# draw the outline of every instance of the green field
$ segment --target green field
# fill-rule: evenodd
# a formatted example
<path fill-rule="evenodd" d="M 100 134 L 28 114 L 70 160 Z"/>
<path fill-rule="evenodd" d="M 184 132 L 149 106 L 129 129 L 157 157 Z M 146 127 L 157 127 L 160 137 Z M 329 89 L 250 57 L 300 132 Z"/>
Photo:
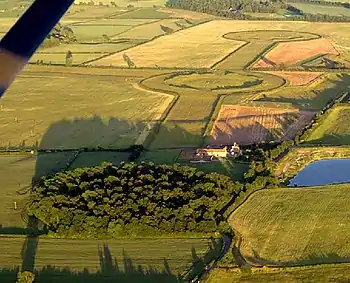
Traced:
<path fill-rule="evenodd" d="M 316 14 L 326 14 L 332 16 L 345 16 L 349 17 L 350 15 L 350 10 L 344 7 L 333 6 L 329 6 L 317 4 L 299 3 L 292 3 L 291 5 L 299 9 L 305 13 Z"/>
<path fill-rule="evenodd" d="M 350 238 L 350 223 L 346 220 L 349 216 L 349 208 L 350 186 L 346 184 L 313 188 L 293 189 L 288 188 L 284 189 L 264 190 L 254 194 L 230 216 L 229 223 L 242 237 L 240 251 L 247 261 L 261 265 L 279 265 L 288 266 L 324 263 L 349 262 L 350 250 L 350 242 L 346 239 Z"/>
<path fill-rule="evenodd" d="M 92 69 L 82 69 L 82 74 L 66 73 L 68 69 L 62 68 L 63 72 L 49 72 L 48 68 L 37 68 L 38 72 L 24 72 L 10 88 L 7 94 L 1 101 L 0 121 L 3 133 L 0 140 L 0 146 L 17 145 L 24 143 L 28 145 L 39 144 L 40 148 L 63 148 L 94 147 L 98 145 L 103 147 L 122 148 L 132 145 L 143 131 L 150 120 L 159 119 L 159 112 L 163 113 L 165 107 L 170 103 L 169 97 L 145 92 L 134 87 L 134 84 L 142 78 L 138 77 L 138 71 L 134 70 L 134 77 L 128 77 L 127 73 L 119 70 L 119 76 L 114 75 L 110 72 L 104 72 L 111 75 L 94 75 Z"/>
<path fill-rule="evenodd" d="M 347 104 L 346 106 L 341 106 L 331 109 L 324 122 L 317 127 L 311 134 L 308 138 L 306 142 L 313 144 L 319 144 L 342 145 L 346 145 L 350 144 L 350 126 L 349 122 L 350 116 L 350 108 Z"/>
<path fill-rule="evenodd" d="M 19 228 L 25 228 L 26 225 L 22 217 L 22 211 L 29 196 L 29 189 L 32 183 L 32 178 L 38 179 L 40 177 L 57 171 L 65 167 L 66 164 L 72 156 L 73 153 L 62 153 L 40 154 L 39 156 L 28 154 L 0 154 L 0 174 L 1 178 L 0 189 L 0 204 L 1 208 L 0 213 L 0 233 L 10 233 L 14 227 Z M 17 210 L 14 209 L 14 202 L 17 202 Z"/>
<path fill-rule="evenodd" d="M 325 265 L 312 267 L 294 268 L 283 269 L 268 271 L 257 271 L 251 274 L 243 274 L 238 271 L 233 269 L 229 270 L 221 269 L 217 269 L 212 272 L 211 273 L 209 278 L 202 282 L 209 283 L 265 283 L 310 283 L 349 282 L 350 278 L 349 272 L 350 268 L 350 264 L 343 264 L 339 265 Z"/>
<path fill-rule="evenodd" d="M 89 282 L 125 282 L 177 282 L 177 276 L 188 271 L 194 262 L 202 258 L 210 259 L 216 257 L 221 248 L 219 240 L 213 240 L 215 244 L 209 239 L 130 239 L 108 240 L 85 240 L 63 239 L 33 238 L 27 240 L 23 237 L 1 237 L 2 255 L 0 262 L 2 268 L 14 268 L 24 266 L 27 270 L 36 269 L 39 273 L 36 282 L 76 282 L 80 281 Z M 17 272 L 0 272 L 1 283 L 13 283 Z"/>

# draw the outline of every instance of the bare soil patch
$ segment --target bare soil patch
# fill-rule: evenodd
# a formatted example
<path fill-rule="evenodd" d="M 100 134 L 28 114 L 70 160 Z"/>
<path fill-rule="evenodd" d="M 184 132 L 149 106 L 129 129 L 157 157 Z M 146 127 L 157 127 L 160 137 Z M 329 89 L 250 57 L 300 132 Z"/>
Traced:
<path fill-rule="evenodd" d="M 269 68 L 283 65 L 287 66 L 290 65 L 294 65 L 301 61 L 311 58 L 318 55 L 327 54 L 333 54 L 337 55 L 339 54 L 330 41 L 324 38 L 312 40 L 307 41 L 289 42 L 281 43 L 275 48 L 258 61 L 254 68 Z"/>
<path fill-rule="evenodd" d="M 271 71 L 269 72 L 265 72 L 275 75 L 279 76 L 289 81 L 291 86 L 301 86 L 306 85 L 310 83 L 319 77 L 324 73 L 320 72 L 293 72 L 275 71 Z"/>
<path fill-rule="evenodd" d="M 297 109 L 286 109 L 253 107 L 233 105 L 223 105 L 211 133 L 211 144 L 230 144 L 234 142 L 241 144 L 246 144 L 259 143 L 271 141 L 278 141 L 289 140 L 293 138 L 297 132 L 301 129 L 311 120 L 315 113 L 308 111 L 300 111 Z"/>

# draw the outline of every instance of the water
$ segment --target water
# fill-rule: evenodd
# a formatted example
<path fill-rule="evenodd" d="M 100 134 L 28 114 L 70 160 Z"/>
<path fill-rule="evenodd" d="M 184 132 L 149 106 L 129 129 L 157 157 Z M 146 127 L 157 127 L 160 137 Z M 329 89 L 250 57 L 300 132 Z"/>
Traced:
<path fill-rule="evenodd" d="M 350 159 L 333 159 L 329 160 L 322 160 L 314 162 L 309 165 L 299 172 L 290 182 L 289 186 L 313 186 L 333 184 L 340 183 L 350 183 Z"/>

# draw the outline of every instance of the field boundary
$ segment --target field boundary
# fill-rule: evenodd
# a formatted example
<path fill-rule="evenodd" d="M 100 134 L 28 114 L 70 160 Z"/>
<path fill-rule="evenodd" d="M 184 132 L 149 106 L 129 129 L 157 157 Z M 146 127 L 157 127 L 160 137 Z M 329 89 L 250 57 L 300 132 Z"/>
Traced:
<path fill-rule="evenodd" d="M 240 50 L 242 49 L 251 43 L 252 42 L 247 41 L 243 41 L 243 44 L 241 45 L 235 50 L 231 52 L 215 63 L 211 66 L 210 65 L 209 69 L 213 69 L 218 66 L 218 65 L 222 63 L 232 55 L 236 53 Z M 236 40 L 239 41 L 241 40 Z M 239 70 L 241 70 L 240 68 Z"/>

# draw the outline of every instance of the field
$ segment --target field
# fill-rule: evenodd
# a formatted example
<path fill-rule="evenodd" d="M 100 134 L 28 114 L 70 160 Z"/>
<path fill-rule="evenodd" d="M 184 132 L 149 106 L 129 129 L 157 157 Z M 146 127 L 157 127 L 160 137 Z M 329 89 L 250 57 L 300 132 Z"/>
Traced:
<path fill-rule="evenodd" d="M 350 126 L 349 122 L 350 116 L 350 109 L 348 105 L 340 106 L 332 109 L 324 122 L 317 127 L 307 139 L 307 143 L 316 144 L 344 145 L 348 145 L 350 142 Z"/>
<path fill-rule="evenodd" d="M 350 12 L 348 8 L 337 6 L 332 6 L 316 4 L 300 3 L 292 3 L 292 7 L 293 6 L 299 9 L 305 13 L 316 14 L 325 14 L 333 16 L 345 16 L 349 17 L 350 16 Z M 344 0 L 341 2 L 345 2 Z"/>
<path fill-rule="evenodd" d="M 274 265 L 283 266 L 325 263 L 348 262 L 350 253 L 350 242 L 348 241 L 350 226 L 348 219 L 349 215 L 349 207 L 350 185 L 342 185 L 312 188 L 263 190 L 254 194 L 230 216 L 229 223 L 242 237 L 240 248 L 242 255 L 250 262 L 260 265 Z"/>
<path fill-rule="evenodd" d="M 336 265 L 327 265 L 299 268 L 277 269 L 266 271 L 257 271 L 250 274 L 239 273 L 238 270 L 234 270 L 216 269 L 212 271 L 209 278 L 202 282 L 209 283 L 234 283 L 238 282 L 243 283 L 281 283 L 279 282 L 288 283 L 304 283 L 317 282 L 321 283 L 336 282 L 346 282 L 350 280 L 349 272 L 350 268 L 350 264 L 340 264 Z"/>
<path fill-rule="evenodd" d="M 350 148 L 344 146 L 342 147 L 305 147 L 297 148 L 293 149 L 276 164 L 275 172 L 276 176 L 278 176 L 283 179 L 290 179 L 295 175 L 302 169 L 314 161 L 325 159 L 342 158 L 350 158 Z"/>
<path fill-rule="evenodd" d="M 22 218 L 21 212 L 24 207 L 29 194 L 28 190 L 31 186 L 32 182 L 32 178 L 38 179 L 41 176 L 49 174 L 65 167 L 66 164 L 71 157 L 72 153 L 61 153 L 41 154 L 37 156 L 29 154 L 14 154 L 0 154 L 0 177 L 1 175 L 0 192 L 1 205 L 0 216 L 0 234 L 5 232 L 7 233 L 13 231 L 13 227 L 20 228 L 24 228 L 26 225 Z M 17 202 L 17 209 L 14 211 L 14 202 Z"/>
<path fill-rule="evenodd" d="M 323 73 L 319 72 L 294 72 L 276 71 L 272 71 L 270 72 L 266 72 L 268 73 L 282 77 L 288 81 L 291 86 L 303 86 L 308 84 L 312 82 L 316 79 L 320 77 Z"/>
<path fill-rule="evenodd" d="M 50 239 L 46 238 L 28 239 L 18 236 L 16 237 L 2 237 L 2 256 L 0 262 L 2 268 L 13 268 L 32 265 L 39 273 L 36 282 L 69 282 L 76 282 L 82 280 L 86 282 L 109 282 L 113 280 L 120 282 L 172 282 L 177 282 L 177 276 L 189 270 L 193 262 L 210 254 L 210 258 L 217 255 L 221 245 L 216 241 L 214 248 L 211 239 L 139 239 L 99 240 Z M 1 282 L 6 283 L 14 282 L 16 272 L 9 273 L 5 278 L 0 271 Z M 27 249 L 27 254 L 20 251 L 27 246 L 32 244 L 32 249 Z"/>
<path fill-rule="evenodd" d="M 272 141 L 280 141 L 293 139 L 294 135 L 304 127 L 311 120 L 315 113 L 306 111 L 300 111 L 296 109 L 263 108 L 231 105 L 233 106 L 224 105 L 221 109 L 211 133 L 211 144 L 228 144 L 236 142 L 239 144 L 248 144 Z"/>
<path fill-rule="evenodd" d="M 269 68 L 283 65 L 286 66 L 295 65 L 302 61 L 315 56 L 320 55 L 338 55 L 338 52 L 336 50 L 327 39 L 316 39 L 311 41 L 298 42 L 280 43 L 273 50 L 268 53 L 259 61 L 254 66 L 254 68 Z"/>
<path fill-rule="evenodd" d="M 99 165 L 104 162 L 110 162 L 118 165 L 120 162 L 125 161 L 127 162 L 129 157 L 130 153 L 124 152 L 110 152 L 107 151 L 103 152 L 83 152 L 78 155 L 78 156 L 70 166 L 70 169 L 72 169 L 84 167 L 91 167 Z"/>
<path fill-rule="evenodd" d="M 132 86 L 139 80 L 136 73 L 134 78 L 119 77 L 104 75 L 93 75 L 93 71 L 89 69 L 89 75 L 45 72 L 41 68 L 41 72 L 28 72 L 19 77 L 9 90 L 7 94 L 1 101 L 0 122 L 3 133 L 0 137 L 0 146 L 17 145 L 21 144 L 32 145 L 38 143 L 41 148 L 70 148 L 89 147 L 99 145 L 103 147 L 118 148 L 128 147 L 137 141 L 139 135 L 143 133 L 150 121 L 157 120 L 171 100 L 168 96 L 145 92 Z M 124 84 L 127 79 L 128 84 Z"/>

